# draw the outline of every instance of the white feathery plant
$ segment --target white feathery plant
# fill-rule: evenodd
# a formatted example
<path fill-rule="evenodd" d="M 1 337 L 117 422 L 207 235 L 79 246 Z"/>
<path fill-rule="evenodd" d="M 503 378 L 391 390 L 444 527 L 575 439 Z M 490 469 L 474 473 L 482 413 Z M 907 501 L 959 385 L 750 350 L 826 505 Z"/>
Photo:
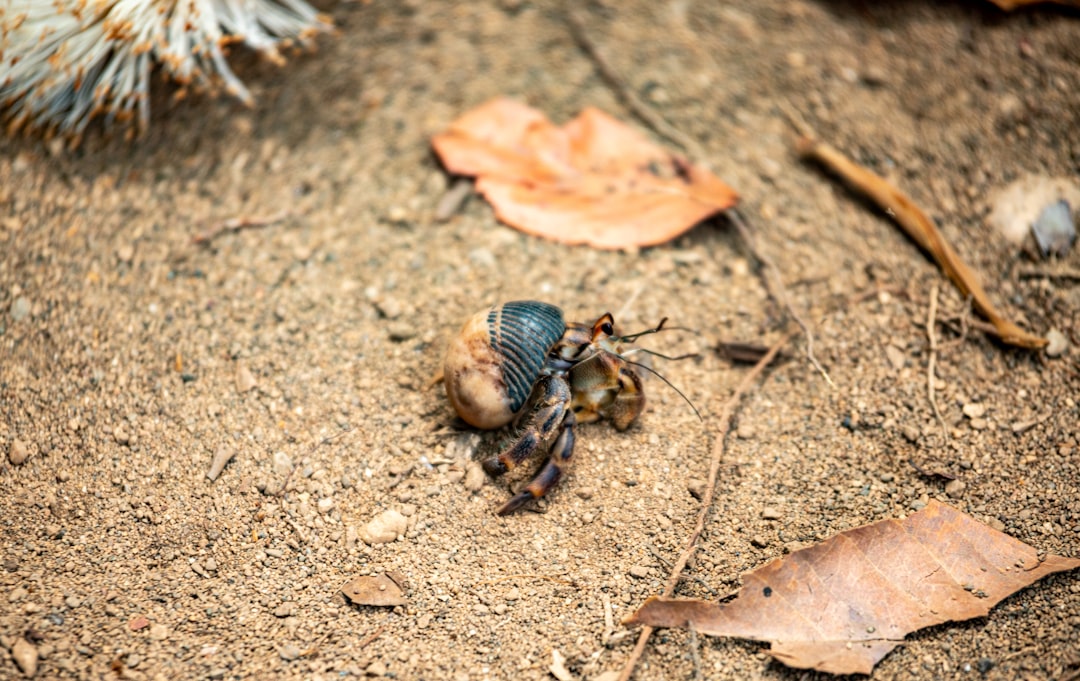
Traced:
<path fill-rule="evenodd" d="M 241 42 L 281 64 L 280 48 L 306 43 L 316 32 L 330 29 L 330 22 L 302 0 L 0 0 L 0 114 L 8 119 L 9 134 L 26 127 L 47 129 L 78 141 L 92 117 L 104 116 L 107 124 L 134 121 L 140 133 L 149 125 L 149 80 L 156 64 L 181 85 L 180 97 L 188 86 L 213 91 L 224 85 L 224 90 L 250 105 L 252 98 L 248 90 L 229 68 L 222 48 Z"/>

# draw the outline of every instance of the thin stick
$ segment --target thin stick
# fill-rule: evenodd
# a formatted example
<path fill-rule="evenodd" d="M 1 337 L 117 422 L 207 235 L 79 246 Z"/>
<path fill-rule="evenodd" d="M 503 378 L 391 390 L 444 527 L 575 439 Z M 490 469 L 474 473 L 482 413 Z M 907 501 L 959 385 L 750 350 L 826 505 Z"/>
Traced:
<path fill-rule="evenodd" d="M 1080 269 L 1054 269 L 1043 267 L 1034 267 L 1026 269 L 1022 269 L 1017 272 L 1020 279 L 1043 278 L 1070 281 L 1080 281 Z"/>
<path fill-rule="evenodd" d="M 692 626 L 689 627 L 690 641 L 690 650 L 694 673 L 693 676 L 694 681 L 701 681 L 704 679 L 699 646 L 699 638 L 695 628 Z"/>
<path fill-rule="evenodd" d="M 837 149 L 812 137 L 803 136 L 796 144 L 798 155 L 819 163 L 837 175 L 855 191 L 869 198 L 886 212 L 916 244 L 931 256 L 964 297 L 970 296 L 976 309 L 995 326 L 996 334 L 1004 343 L 1028 349 L 1038 349 L 1047 346 L 1047 339 L 1031 334 L 1005 318 L 994 306 L 974 271 L 959 257 L 934 224 L 912 199 L 878 175 L 849 159 Z"/>
<path fill-rule="evenodd" d="M 672 596 L 681 578 L 682 573 L 697 547 L 697 543 L 704 529 L 706 518 L 713 504 L 718 476 L 725 447 L 725 439 L 730 430 L 734 414 L 742 399 L 782 349 L 793 337 L 789 334 L 780 339 L 769 351 L 743 378 L 732 395 L 723 406 L 719 418 L 720 430 L 714 440 L 708 478 L 694 529 L 689 538 L 683 551 L 673 567 L 665 584 L 663 596 L 668 597 Z M 655 628 L 647 625 L 642 628 L 636 644 L 619 676 L 619 681 L 628 681 L 633 674 L 635 667 L 643 652 Z"/>
<path fill-rule="evenodd" d="M 768 272 L 770 276 L 763 274 L 763 279 L 770 296 L 798 324 L 806 338 L 806 354 L 809 361 L 822 376 L 830 387 L 835 389 L 835 385 L 827 372 L 818 361 L 814 353 L 814 334 L 795 308 L 790 304 L 786 289 L 776 267 L 770 258 L 757 248 L 756 241 L 745 220 L 737 209 L 730 209 L 724 214 L 736 228 L 754 258 L 760 262 L 764 271 Z"/>
<path fill-rule="evenodd" d="M 927 333 L 929 344 L 929 354 L 927 374 L 927 383 L 928 397 L 934 413 L 942 429 L 945 442 L 948 443 L 949 439 L 948 429 L 938 407 L 935 395 L 935 369 L 937 350 L 937 345 L 935 329 L 939 289 L 938 285 L 935 281 L 931 289 L 927 324 Z"/>
<path fill-rule="evenodd" d="M 652 129 L 655 133 L 682 148 L 683 152 L 700 161 L 705 158 L 704 150 L 697 141 L 681 132 L 641 100 L 610 65 L 596 45 L 589 37 L 583 21 L 567 2 L 564 10 L 572 37 L 593 63 L 602 78 L 615 92 L 629 110 L 641 121 Z"/>
<path fill-rule="evenodd" d="M 285 210 L 265 217 L 238 217 L 226 220 L 222 222 L 214 228 L 193 237 L 193 242 L 200 245 L 205 245 L 222 234 L 228 232 L 237 232 L 244 229 L 271 226 L 280 222 L 291 216 L 291 211 Z"/>

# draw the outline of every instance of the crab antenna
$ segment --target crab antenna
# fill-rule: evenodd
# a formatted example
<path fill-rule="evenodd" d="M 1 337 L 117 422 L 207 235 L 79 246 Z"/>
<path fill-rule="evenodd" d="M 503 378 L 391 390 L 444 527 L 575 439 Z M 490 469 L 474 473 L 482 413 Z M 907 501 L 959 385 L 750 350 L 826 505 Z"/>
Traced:
<path fill-rule="evenodd" d="M 661 374 L 653 369 L 641 363 L 639 363 L 622 356 L 623 361 L 643 369 L 653 374 L 659 378 L 676 392 L 691 408 L 700 421 L 704 421 L 699 411 L 689 398 L 665 377 Z"/>
<path fill-rule="evenodd" d="M 641 337 L 651 335 L 651 333 L 658 333 L 661 331 L 689 331 L 692 333 L 699 333 L 699 331 L 682 326 L 664 326 L 667 322 L 667 317 L 664 317 L 656 327 L 635 333 L 629 333 L 625 336 L 619 336 L 616 340 L 628 343 L 632 343 Z"/>
<path fill-rule="evenodd" d="M 655 328 L 649 329 L 633 334 L 625 335 L 617 338 L 619 341 L 632 342 L 643 336 L 657 333 L 664 329 L 664 326 L 668 318 L 664 317 Z"/>
<path fill-rule="evenodd" d="M 642 353 L 672 361 L 677 361 L 692 358 L 700 357 L 699 353 L 691 353 L 675 356 L 670 356 L 647 349 L 647 348 L 635 347 L 619 355 L 624 358 L 631 353 L 635 354 Z"/>

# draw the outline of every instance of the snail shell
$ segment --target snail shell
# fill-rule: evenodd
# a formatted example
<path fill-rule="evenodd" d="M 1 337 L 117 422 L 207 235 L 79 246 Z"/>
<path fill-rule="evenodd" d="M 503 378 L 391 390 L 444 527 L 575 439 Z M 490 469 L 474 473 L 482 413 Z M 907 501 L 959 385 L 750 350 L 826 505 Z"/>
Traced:
<path fill-rule="evenodd" d="M 510 422 L 525 403 L 547 360 L 548 352 L 563 335 L 566 326 L 561 309 L 553 305 L 536 301 L 516 301 L 497 305 L 472 315 L 449 346 L 445 359 L 444 378 L 448 397 L 457 414 L 472 426 L 483 429 L 498 428 Z"/>

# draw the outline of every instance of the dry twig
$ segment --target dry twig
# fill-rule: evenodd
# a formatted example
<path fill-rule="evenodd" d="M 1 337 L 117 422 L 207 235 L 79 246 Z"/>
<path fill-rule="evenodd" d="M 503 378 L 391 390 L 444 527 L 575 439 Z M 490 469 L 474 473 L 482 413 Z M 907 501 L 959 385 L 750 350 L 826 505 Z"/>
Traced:
<path fill-rule="evenodd" d="M 1018 272 L 1018 276 L 1022 279 L 1043 278 L 1054 280 L 1075 281 L 1080 282 L 1080 269 L 1054 269 L 1046 267 L 1032 267 L 1034 268 L 1022 269 Z"/>
<path fill-rule="evenodd" d="M 260 228 L 274 225 L 286 219 L 292 215 L 291 211 L 283 210 L 275 214 L 264 217 L 239 217 L 225 220 L 212 229 L 196 235 L 193 239 L 194 244 L 206 245 L 222 234 L 229 232 L 236 232 L 250 228 Z"/>
<path fill-rule="evenodd" d="M 937 348 L 936 334 L 935 330 L 939 288 L 936 281 L 931 289 L 927 323 L 927 333 L 929 345 L 929 353 L 927 375 L 927 386 L 929 402 L 938 421 L 941 426 L 945 442 L 948 443 L 949 439 L 948 429 L 938 407 L 935 395 L 935 376 Z"/>
<path fill-rule="evenodd" d="M 779 352 L 791 339 L 792 335 L 785 335 L 782 339 L 772 346 L 767 354 L 745 375 L 733 394 L 724 404 L 719 417 L 720 430 L 714 441 L 708 477 L 696 523 L 683 551 L 680 555 L 670 573 L 665 585 L 663 596 L 668 597 L 673 595 L 682 573 L 697 547 L 697 543 L 703 531 L 708 513 L 712 506 L 727 435 L 730 430 L 735 411 L 744 396 L 754 385 L 762 373 L 772 362 Z M 628 681 L 633 674 L 635 668 L 655 628 L 650 626 L 644 626 L 626 664 L 619 676 L 619 681 Z"/>
<path fill-rule="evenodd" d="M 797 151 L 802 157 L 816 161 L 838 175 L 852 188 L 875 202 L 925 251 L 930 254 L 956 286 L 964 297 L 970 296 L 977 310 L 993 324 L 997 336 L 1007 344 L 1029 349 L 1043 348 L 1047 343 L 1046 339 L 1029 333 L 1003 317 L 993 305 L 974 272 L 959 257 L 927 216 L 908 196 L 868 169 L 850 160 L 837 149 L 806 134 L 806 129 L 801 129 L 803 136 L 797 143 Z M 805 128 L 805 124 L 793 117 L 793 123 L 799 128 Z"/>

